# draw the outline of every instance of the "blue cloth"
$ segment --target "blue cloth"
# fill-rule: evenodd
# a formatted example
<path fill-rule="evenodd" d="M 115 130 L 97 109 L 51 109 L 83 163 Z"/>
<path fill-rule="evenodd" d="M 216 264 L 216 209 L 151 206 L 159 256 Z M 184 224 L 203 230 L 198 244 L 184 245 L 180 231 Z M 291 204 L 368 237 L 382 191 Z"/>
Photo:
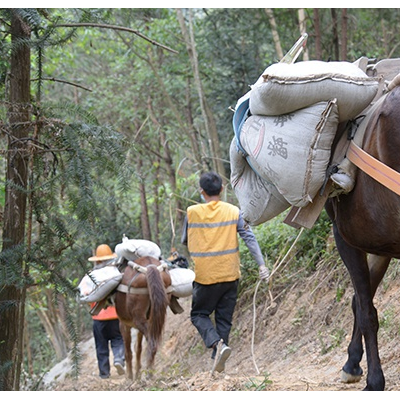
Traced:
<path fill-rule="evenodd" d="M 249 99 L 248 97 L 247 99 L 242 102 L 236 109 L 233 118 L 233 128 L 235 135 L 237 148 L 247 157 L 247 153 L 243 148 L 241 145 L 240 140 L 240 133 L 244 123 L 245 123 L 246 119 L 250 116 Z"/>
<path fill-rule="evenodd" d="M 105 378 L 110 377 L 109 346 L 110 342 L 114 358 L 114 364 L 117 362 L 124 366 L 125 354 L 123 338 L 120 332 L 118 318 L 113 320 L 93 320 L 93 333 L 95 341 L 96 352 L 100 377 Z"/>

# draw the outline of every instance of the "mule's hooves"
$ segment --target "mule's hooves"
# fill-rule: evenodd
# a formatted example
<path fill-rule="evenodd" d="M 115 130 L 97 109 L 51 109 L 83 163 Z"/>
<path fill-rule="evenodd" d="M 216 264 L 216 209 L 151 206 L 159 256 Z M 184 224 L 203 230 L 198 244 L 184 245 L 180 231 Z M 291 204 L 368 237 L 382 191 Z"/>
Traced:
<path fill-rule="evenodd" d="M 355 383 L 360 381 L 362 376 L 363 375 L 354 375 L 347 373 L 343 370 L 341 372 L 341 382 L 346 383 Z"/>

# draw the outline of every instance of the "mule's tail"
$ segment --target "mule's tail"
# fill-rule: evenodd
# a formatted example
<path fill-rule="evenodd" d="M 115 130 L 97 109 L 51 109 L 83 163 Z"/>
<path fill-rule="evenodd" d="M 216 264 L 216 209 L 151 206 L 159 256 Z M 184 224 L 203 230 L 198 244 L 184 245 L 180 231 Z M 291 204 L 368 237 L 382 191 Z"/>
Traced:
<path fill-rule="evenodd" d="M 162 338 L 163 331 L 166 318 L 166 314 L 168 303 L 168 299 L 161 275 L 157 268 L 153 266 L 147 266 L 147 284 L 149 292 L 150 302 L 151 303 L 148 327 L 148 344 L 152 353 L 151 357 L 154 357 Z"/>

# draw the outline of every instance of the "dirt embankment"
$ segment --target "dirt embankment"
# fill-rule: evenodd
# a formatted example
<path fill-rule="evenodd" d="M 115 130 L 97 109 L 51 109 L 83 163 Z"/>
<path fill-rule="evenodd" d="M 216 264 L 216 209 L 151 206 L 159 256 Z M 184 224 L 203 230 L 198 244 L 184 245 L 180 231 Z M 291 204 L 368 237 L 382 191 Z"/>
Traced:
<path fill-rule="evenodd" d="M 225 372 L 210 377 L 211 364 L 210 351 L 205 349 L 189 318 L 190 298 L 179 300 L 186 312 L 179 315 L 168 314 L 163 344 L 156 357 L 155 372 L 152 379 L 144 379 L 139 382 L 131 382 L 112 371 L 111 379 L 103 380 L 98 377 L 97 362 L 92 338 L 81 345 L 83 355 L 80 377 L 76 380 L 70 378 L 69 363 L 65 361 L 53 370 L 47 390 L 110 391 L 149 390 L 198 391 L 236 390 L 299 391 L 359 391 L 365 387 L 365 374 L 360 383 L 348 385 L 340 382 L 340 370 L 345 361 L 353 323 L 350 307 L 352 288 L 348 287 L 338 296 L 339 290 L 332 276 L 335 272 L 320 268 L 314 275 L 272 296 L 266 287 L 257 292 L 255 313 L 252 299 L 245 305 L 239 303 L 235 315 L 231 338 L 232 354 L 227 363 Z M 380 316 L 381 325 L 379 337 L 382 363 L 386 379 L 386 390 L 393 391 L 400 390 L 400 344 L 398 338 L 400 319 L 399 294 L 400 280 L 392 277 L 384 282 L 377 294 L 375 303 Z M 362 365 L 366 374 L 365 356 Z"/>

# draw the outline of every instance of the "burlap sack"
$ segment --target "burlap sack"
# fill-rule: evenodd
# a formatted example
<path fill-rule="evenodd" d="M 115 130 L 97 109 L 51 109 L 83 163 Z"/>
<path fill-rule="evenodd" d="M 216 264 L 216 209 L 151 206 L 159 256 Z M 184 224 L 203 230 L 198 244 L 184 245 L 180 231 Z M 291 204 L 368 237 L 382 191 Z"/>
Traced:
<path fill-rule="evenodd" d="M 380 79 L 369 77 L 358 67 L 354 63 L 342 62 L 304 61 L 292 64 L 279 63 L 273 64 L 265 70 L 261 78 L 253 85 L 249 94 L 250 100 L 250 112 L 254 115 L 276 116 L 289 113 L 322 101 L 326 101 L 336 98 L 338 106 L 339 122 L 346 121 L 354 118 L 366 108 L 376 95 Z"/>
<path fill-rule="evenodd" d="M 84 276 L 78 286 L 80 294 L 80 302 L 87 303 L 97 302 L 106 298 L 108 294 L 112 292 L 118 285 L 121 282 L 123 274 L 114 266 L 105 266 L 105 267 L 94 270 Z"/>
<path fill-rule="evenodd" d="M 241 146 L 247 154 L 247 161 L 255 172 L 264 180 L 272 184 L 285 199 L 289 203 L 294 206 L 303 207 L 310 203 L 321 187 L 325 179 L 325 175 L 331 152 L 332 143 L 337 129 L 338 121 L 337 107 L 335 102 L 322 102 L 286 115 L 271 117 L 255 115 L 249 117 L 245 122 L 240 133 L 240 142 Z"/>
<path fill-rule="evenodd" d="M 161 254 L 161 250 L 159 246 L 155 243 L 151 241 L 143 239 L 130 239 L 124 235 L 122 239 L 122 243 L 117 244 L 115 248 L 115 253 L 119 256 L 117 257 L 122 257 L 129 261 L 134 261 L 141 257 L 150 256 L 160 260 Z"/>
<path fill-rule="evenodd" d="M 258 225 L 267 221 L 273 218 L 281 213 L 291 206 L 278 191 L 275 186 L 258 176 L 249 165 L 243 155 L 238 151 L 235 138 L 231 141 L 230 152 L 231 176 L 231 183 L 237 198 L 245 220 L 251 225 Z"/>
<path fill-rule="evenodd" d="M 195 272 L 189 269 L 183 268 L 176 267 L 178 268 L 173 268 L 169 270 L 170 275 L 171 279 L 171 285 L 173 289 L 172 294 L 176 297 L 180 298 L 184 297 L 188 297 L 192 295 L 193 286 L 193 282 L 195 278 Z"/>

